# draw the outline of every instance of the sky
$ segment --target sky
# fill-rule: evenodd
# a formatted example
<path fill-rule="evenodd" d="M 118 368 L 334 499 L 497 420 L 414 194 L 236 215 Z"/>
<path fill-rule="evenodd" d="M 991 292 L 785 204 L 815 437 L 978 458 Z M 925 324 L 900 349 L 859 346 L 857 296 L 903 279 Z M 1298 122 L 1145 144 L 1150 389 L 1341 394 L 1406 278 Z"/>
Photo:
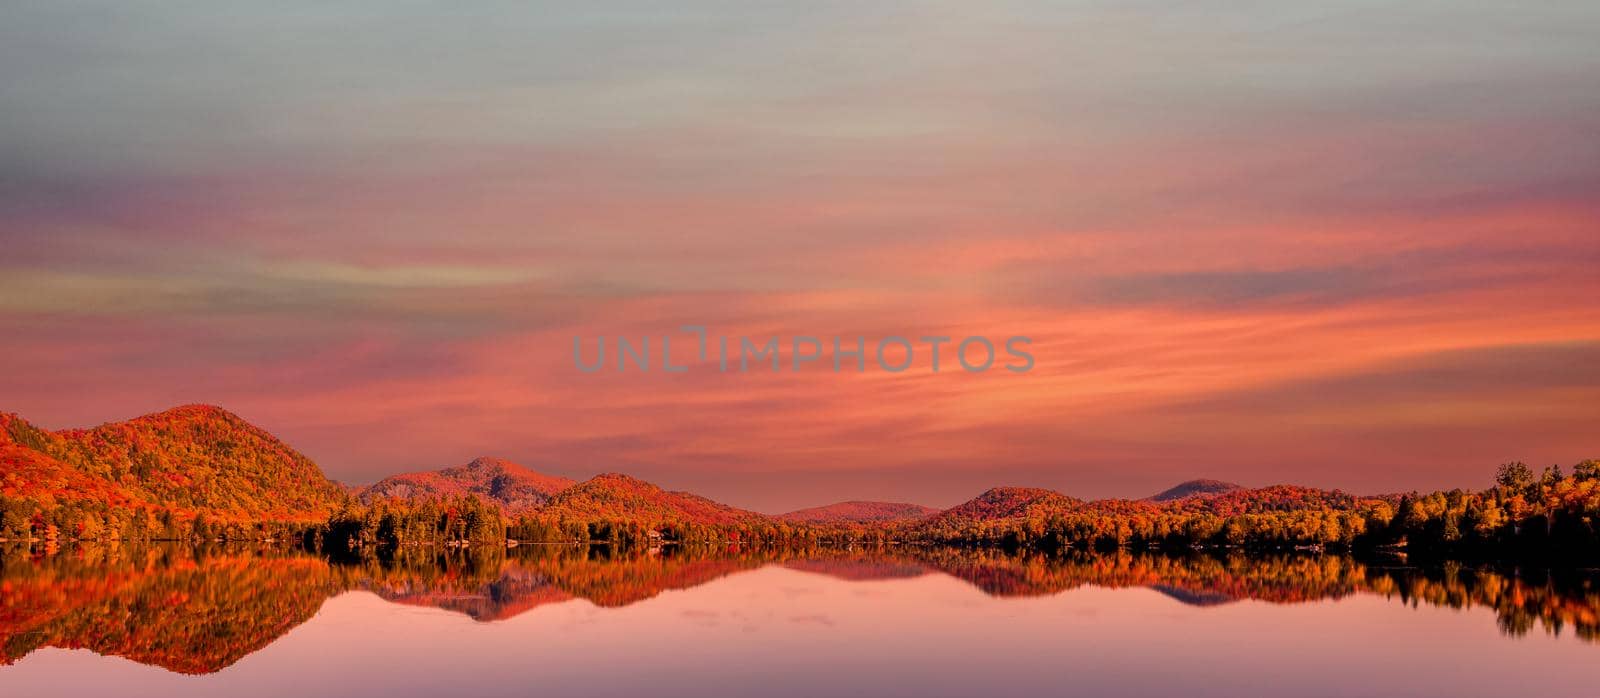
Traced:
<path fill-rule="evenodd" d="M 227 8 L 210 3 L 0 3 L 0 407 L 49 428 L 88 426 L 191 403 L 216 403 L 285 439 L 337 478 L 353 483 L 495 455 L 569 477 L 617 470 L 763 512 L 850 499 L 891 499 L 947 507 L 994 485 L 1048 486 L 1080 497 L 1143 496 L 1196 476 L 1258 486 L 1287 482 L 1369 493 L 1485 486 L 1499 462 L 1570 463 L 1600 455 L 1600 5 L 1588 2 L 1217 2 L 769 3 L 744 1 L 668 3 L 289 3 Z M 675 352 L 692 345 L 683 324 L 732 338 L 1031 337 L 1032 371 L 931 371 L 920 354 L 908 372 L 833 372 L 827 359 L 796 371 L 720 372 L 702 363 L 683 373 L 576 370 L 573 340 L 674 335 Z"/>

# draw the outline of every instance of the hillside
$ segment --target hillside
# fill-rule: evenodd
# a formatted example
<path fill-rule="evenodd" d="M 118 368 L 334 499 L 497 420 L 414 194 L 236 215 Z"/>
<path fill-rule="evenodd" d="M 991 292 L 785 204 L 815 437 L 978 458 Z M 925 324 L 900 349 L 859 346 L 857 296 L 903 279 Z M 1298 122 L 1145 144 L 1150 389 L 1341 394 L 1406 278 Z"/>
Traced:
<path fill-rule="evenodd" d="M 1213 496 L 1245 489 L 1241 486 L 1230 482 L 1208 479 L 1195 479 L 1184 482 L 1147 498 L 1147 501 L 1158 502 L 1169 502 L 1195 496 Z"/>
<path fill-rule="evenodd" d="M 1048 489 L 1017 487 L 997 487 L 984 492 L 974 499 L 946 510 L 927 520 L 926 526 L 930 528 L 959 528 L 970 524 L 993 522 L 1005 520 L 1044 517 L 1073 510 L 1083 505 L 1082 501 Z"/>
<path fill-rule="evenodd" d="M 131 493 L 106 480 L 94 477 L 49 455 L 42 450 L 58 443 L 59 437 L 36 428 L 14 415 L 0 413 L 0 496 L 10 499 L 29 500 L 51 504 L 58 503 L 76 505 L 84 503 L 104 503 L 108 506 L 133 507 L 147 504 L 141 499 L 134 499 Z"/>
<path fill-rule="evenodd" d="M 779 520 L 792 523 L 871 523 L 919 521 L 940 513 L 938 509 L 915 504 L 867 501 L 847 501 L 828 505 L 797 510 L 777 516 Z"/>
<path fill-rule="evenodd" d="M 769 523 L 770 518 L 761 514 L 725 505 L 691 493 L 666 491 L 651 483 L 621 474 L 607 472 L 557 493 L 540 513 L 543 517 L 576 521 L 632 521 L 647 525 L 665 524 L 728 525 Z"/>
<path fill-rule="evenodd" d="M 47 512 L 60 505 L 91 501 L 99 511 L 169 513 L 184 521 L 202 513 L 212 522 L 321 522 L 348 497 L 340 486 L 326 478 L 312 461 L 261 429 L 218 407 L 192 405 L 87 429 L 44 431 L 13 415 L 0 415 L 0 474 L 4 496 Z M 105 521 L 84 520 L 91 527 Z"/>
<path fill-rule="evenodd" d="M 1341 491 L 1291 485 L 1275 485 L 1256 489 L 1239 489 L 1208 497 L 1192 497 L 1169 502 L 1164 506 L 1171 511 L 1212 513 L 1223 516 L 1301 511 L 1353 511 L 1365 503 L 1378 500 L 1359 498 Z"/>
<path fill-rule="evenodd" d="M 480 457 L 464 465 L 439 470 L 408 473 L 388 477 L 360 491 L 359 496 L 362 501 L 369 502 L 378 497 L 409 499 L 429 497 L 451 497 L 474 494 L 499 506 L 503 512 L 514 515 L 544 507 L 555 494 L 577 484 L 571 479 L 539 473 L 516 463 L 498 458 Z"/>

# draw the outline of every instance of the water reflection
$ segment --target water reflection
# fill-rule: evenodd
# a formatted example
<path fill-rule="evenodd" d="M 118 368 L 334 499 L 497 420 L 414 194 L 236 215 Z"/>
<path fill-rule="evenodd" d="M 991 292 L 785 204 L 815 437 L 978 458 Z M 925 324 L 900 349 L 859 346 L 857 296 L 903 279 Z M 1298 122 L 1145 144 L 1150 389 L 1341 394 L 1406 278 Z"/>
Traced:
<path fill-rule="evenodd" d="M 527 546 L 509 550 L 437 552 L 413 549 L 342 559 L 272 548 L 148 546 L 87 546 L 48 554 L 13 549 L 0 556 L 0 662 L 11 664 L 40 647 L 80 648 L 186 674 L 217 673 L 315 616 L 325 600 L 349 591 L 368 591 L 391 603 L 440 608 L 484 622 L 506 620 L 541 606 L 580 598 L 607 609 L 635 604 L 669 590 L 690 588 L 749 570 L 773 565 L 853 583 L 946 574 L 997 598 L 1057 595 L 1080 587 L 1147 588 L 1194 607 L 1216 606 L 1249 599 L 1289 605 L 1370 594 L 1404 604 L 1492 610 L 1504 635 L 1520 638 L 1538 626 L 1556 636 L 1568 632 L 1590 643 L 1600 636 L 1600 576 L 1594 571 L 1517 570 L 1449 564 L 1425 567 L 1320 555 L 1245 556 L 1071 553 L 1062 555 L 1014 554 L 991 550 L 903 547 L 866 550 L 775 550 L 687 548 L 624 552 L 603 547 Z"/>

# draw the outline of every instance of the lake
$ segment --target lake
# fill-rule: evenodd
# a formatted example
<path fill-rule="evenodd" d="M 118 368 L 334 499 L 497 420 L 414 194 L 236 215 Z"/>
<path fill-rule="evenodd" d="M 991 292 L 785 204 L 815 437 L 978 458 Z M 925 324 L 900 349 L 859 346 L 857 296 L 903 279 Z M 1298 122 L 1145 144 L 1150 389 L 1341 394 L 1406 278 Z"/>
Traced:
<path fill-rule="evenodd" d="M 534 546 L 475 553 L 413 550 L 344 558 L 260 547 L 92 546 L 42 553 L 11 549 L 0 560 L 0 696 L 747 696 L 972 696 L 1081 695 L 1148 696 L 1593 695 L 1600 672 L 1600 571 L 1515 569 L 1312 555 L 1073 553 L 1054 555 L 917 547 L 786 551 L 700 548 L 622 551 L 602 547 Z"/>

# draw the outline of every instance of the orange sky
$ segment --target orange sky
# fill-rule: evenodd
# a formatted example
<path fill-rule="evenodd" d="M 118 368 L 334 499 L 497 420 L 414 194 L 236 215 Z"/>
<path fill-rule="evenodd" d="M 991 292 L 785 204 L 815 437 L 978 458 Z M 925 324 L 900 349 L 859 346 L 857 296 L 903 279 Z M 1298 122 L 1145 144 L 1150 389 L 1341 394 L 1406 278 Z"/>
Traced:
<path fill-rule="evenodd" d="M 56 7 L 20 8 L 0 36 L 0 407 L 55 428 L 120 419 L 186 402 L 219 403 L 282 436 L 339 478 L 357 482 L 493 454 L 577 478 L 614 469 L 773 512 L 840 499 L 893 498 L 946 506 L 995 484 L 1044 485 L 1083 497 L 1141 496 L 1190 477 L 1335 486 L 1362 492 L 1483 485 L 1498 462 L 1517 458 L 1538 465 L 1600 456 L 1600 51 L 1590 36 L 1600 14 L 1590 3 L 1559 3 L 1509 16 L 1492 8 L 1415 5 L 1361 9 L 1293 2 L 1237 11 L 934 2 L 893 14 L 845 4 L 792 9 L 688 4 L 672 13 L 637 8 L 438 18 L 357 9 L 272 16 L 190 8 L 173 17 L 134 7 L 111 23 Z M 831 373 L 826 360 L 797 373 L 580 374 L 571 364 L 572 337 L 659 335 L 702 324 L 715 336 L 1031 336 L 1034 371 Z"/>

